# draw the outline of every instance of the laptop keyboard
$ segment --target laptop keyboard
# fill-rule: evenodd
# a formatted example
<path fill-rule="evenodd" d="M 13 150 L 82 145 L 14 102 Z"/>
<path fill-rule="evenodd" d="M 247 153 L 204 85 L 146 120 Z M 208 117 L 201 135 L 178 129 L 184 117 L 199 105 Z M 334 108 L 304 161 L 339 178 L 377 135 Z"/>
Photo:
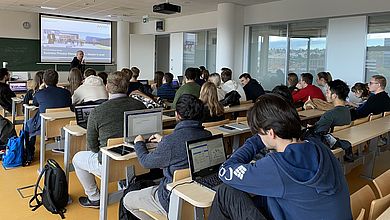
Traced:
<path fill-rule="evenodd" d="M 211 175 L 206 177 L 200 178 L 202 179 L 198 179 L 195 181 L 207 187 L 212 189 L 213 188 L 216 186 L 217 186 L 223 183 L 221 179 L 218 176 L 218 174 L 214 174 L 216 175 Z"/>

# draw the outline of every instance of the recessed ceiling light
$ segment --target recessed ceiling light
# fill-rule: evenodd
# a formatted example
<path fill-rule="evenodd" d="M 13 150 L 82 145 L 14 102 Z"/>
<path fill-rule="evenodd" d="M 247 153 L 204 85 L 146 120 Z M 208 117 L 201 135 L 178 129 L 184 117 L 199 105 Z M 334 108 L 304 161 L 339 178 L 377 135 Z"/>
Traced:
<path fill-rule="evenodd" d="M 44 6 L 40 6 L 41 9 L 52 10 L 57 10 L 57 8 Z"/>

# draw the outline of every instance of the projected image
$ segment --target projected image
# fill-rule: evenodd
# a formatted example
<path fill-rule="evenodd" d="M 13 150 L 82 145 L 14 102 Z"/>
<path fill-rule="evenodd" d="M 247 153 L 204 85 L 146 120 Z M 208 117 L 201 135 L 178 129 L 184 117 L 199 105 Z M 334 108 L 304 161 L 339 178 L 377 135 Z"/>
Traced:
<path fill-rule="evenodd" d="M 111 63 L 111 22 L 88 20 L 82 20 L 71 18 L 59 17 L 55 16 L 41 15 L 41 62 L 70 62 L 73 58 L 78 50 L 84 51 L 84 58 L 87 63 Z"/>

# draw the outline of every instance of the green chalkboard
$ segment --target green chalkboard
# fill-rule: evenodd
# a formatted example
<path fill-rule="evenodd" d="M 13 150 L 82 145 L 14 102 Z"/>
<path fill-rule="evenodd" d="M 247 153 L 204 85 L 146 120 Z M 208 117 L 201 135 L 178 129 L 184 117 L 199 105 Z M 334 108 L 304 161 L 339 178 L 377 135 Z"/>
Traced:
<path fill-rule="evenodd" d="M 49 69 L 54 69 L 56 65 L 52 64 L 38 64 L 40 61 L 40 41 L 35 39 L 24 39 L 4 38 L 0 38 L 0 68 L 3 62 L 8 62 L 7 68 L 11 71 L 33 71 Z M 70 60 L 68 64 L 57 64 L 57 71 L 68 71 L 70 66 Z M 98 71 L 105 71 L 105 65 L 86 65 L 86 68 L 91 67 Z"/>
<path fill-rule="evenodd" d="M 8 62 L 7 68 L 12 71 L 28 71 L 45 69 L 54 68 L 54 65 L 48 64 L 43 65 L 41 64 L 37 64 L 40 60 L 40 44 L 39 40 L 29 39 L 0 38 L 0 63 L 4 62 Z"/>

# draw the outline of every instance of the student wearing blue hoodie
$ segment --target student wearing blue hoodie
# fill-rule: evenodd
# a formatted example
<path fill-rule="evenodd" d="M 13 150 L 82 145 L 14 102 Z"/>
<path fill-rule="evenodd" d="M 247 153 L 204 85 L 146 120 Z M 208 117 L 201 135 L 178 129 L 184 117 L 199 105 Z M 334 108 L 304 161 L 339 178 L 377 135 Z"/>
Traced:
<path fill-rule="evenodd" d="M 221 220 L 228 219 L 275 219 L 279 220 L 324 219 L 352 220 L 349 190 L 341 166 L 330 150 L 320 142 L 316 140 L 299 141 L 301 131 L 299 115 L 292 105 L 276 94 L 267 94 L 260 97 L 252 109 L 248 111 L 248 123 L 255 135 L 247 140 L 220 168 L 219 175 L 224 184 L 219 187 L 213 202 L 209 218 Z M 255 155 L 264 148 L 274 151 L 254 163 L 251 162 Z"/>

